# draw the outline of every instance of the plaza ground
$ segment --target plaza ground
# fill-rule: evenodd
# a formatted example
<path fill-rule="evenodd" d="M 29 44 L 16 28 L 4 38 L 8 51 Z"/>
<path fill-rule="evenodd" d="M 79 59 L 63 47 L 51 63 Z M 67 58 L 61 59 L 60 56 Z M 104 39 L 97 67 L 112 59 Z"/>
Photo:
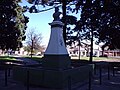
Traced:
<path fill-rule="evenodd" d="M 108 69 L 104 67 L 102 67 L 101 70 L 101 79 L 100 76 L 100 68 L 96 68 L 96 72 L 94 73 L 93 74 L 91 82 L 91 90 L 120 90 L 120 73 L 119 69 L 117 72 L 116 70 L 115 76 L 113 76 L 113 72 L 110 68 L 109 77 L 108 76 Z M 8 72 L 7 79 L 7 83 L 4 81 L 6 80 L 5 75 L 5 69 L 2 69 L 1 67 L 0 72 L 0 90 L 89 90 L 89 85 L 87 80 L 86 83 L 82 84 L 80 84 L 72 85 L 71 87 L 67 87 L 63 89 L 54 89 L 48 88 L 37 86 L 29 86 L 29 89 L 27 86 L 20 82 L 13 80 L 12 73 L 12 69 L 10 75 Z M 103 60 L 102 61 L 101 65 L 104 62 L 112 62 L 112 61 L 116 62 L 120 62 L 119 59 L 115 59 L 114 61 L 114 59 L 109 61 Z M 28 62 L 26 63 L 30 63 L 32 61 L 29 59 L 26 60 L 25 57 L 24 59 L 22 57 L 22 60 L 25 60 Z M 35 63 L 34 60 L 33 63 Z M 19 59 L 21 59 L 20 57 Z M 29 61 L 30 60 L 30 62 Z"/>

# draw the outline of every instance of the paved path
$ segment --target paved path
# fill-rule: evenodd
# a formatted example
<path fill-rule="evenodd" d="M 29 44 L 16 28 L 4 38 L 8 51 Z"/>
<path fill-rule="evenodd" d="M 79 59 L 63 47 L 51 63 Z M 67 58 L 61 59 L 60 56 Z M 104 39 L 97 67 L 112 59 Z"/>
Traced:
<path fill-rule="evenodd" d="M 14 56 L 16 59 L 22 61 L 26 63 L 26 65 L 31 65 L 40 64 L 36 61 L 28 58 L 18 56 Z"/>

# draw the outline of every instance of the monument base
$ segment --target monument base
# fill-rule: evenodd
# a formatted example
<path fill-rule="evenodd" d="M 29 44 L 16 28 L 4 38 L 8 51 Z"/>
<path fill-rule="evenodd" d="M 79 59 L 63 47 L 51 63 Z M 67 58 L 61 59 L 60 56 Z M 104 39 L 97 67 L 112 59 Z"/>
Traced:
<path fill-rule="evenodd" d="M 28 70 L 29 72 L 29 84 L 31 85 L 35 85 L 44 87 L 56 89 L 55 88 L 61 89 L 69 87 L 69 85 L 71 85 L 75 87 L 75 84 L 79 83 L 84 84 L 82 83 L 88 82 L 89 76 L 90 71 L 92 74 L 93 69 L 93 65 L 91 64 L 88 65 L 82 66 L 75 68 L 64 70 L 48 70 L 47 68 L 47 70 L 43 68 L 32 68 L 28 67 L 30 68 L 26 67 L 14 67 L 13 70 L 13 79 L 19 81 L 24 82 L 22 83 L 26 84 L 28 79 L 27 74 Z"/>
<path fill-rule="evenodd" d="M 70 58 L 68 54 L 64 55 L 46 55 L 45 53 L 43 60 L 43 68 L 48 69 L 53 69 L 62 70 L 71 68 L 71 62 Z"/>

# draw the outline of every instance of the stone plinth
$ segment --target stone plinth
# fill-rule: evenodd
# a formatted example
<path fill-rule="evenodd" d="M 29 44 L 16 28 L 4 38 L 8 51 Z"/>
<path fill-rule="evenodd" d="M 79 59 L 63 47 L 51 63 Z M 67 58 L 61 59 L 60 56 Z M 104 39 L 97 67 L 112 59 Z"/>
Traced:
<path fill-rule="evenodd" d="M 50 70 L 42 68 L 32 68 L 28 67 L 30 68 L 26 67 L 14 67 L 13 70 L 13 79 L 24 83 L 25 85 L 27 82 L 27 73 L 29 70 L 29 84 L 32 85 L 42 86 L 44 87 L 53 88 L 53 89 L 55 88 L 67 90 L 68 85 L 70 84 L 75 87 L 74 85 L 77 83 L 81 83 L 82 84 L 88 82 L 89 76 L 89 72 L 92 72 L 93 70 L 93 65 L 84 65 L 86 66 L 76 67 L 78 68 L 73 68 L 65 70 Z M 65 88 L 67 89 L 64 89 Z"/>

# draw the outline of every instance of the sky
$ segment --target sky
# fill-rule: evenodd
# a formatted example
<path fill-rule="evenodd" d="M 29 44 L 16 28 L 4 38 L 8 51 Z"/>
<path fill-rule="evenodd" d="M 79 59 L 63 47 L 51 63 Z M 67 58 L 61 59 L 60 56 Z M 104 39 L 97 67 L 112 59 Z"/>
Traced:
<path fill-rule="evenodd" d="M 47 45 L 49 41 L 50 33 L 51 29 L 49 23 L 51 23 L 53 20 L 52 14 L 54 13 L 54 9 L 51 10 L 38 13 L 31 13 L 27 12 L 26 11 L 25 16 L 28 16 L 29 17 L 29 21 L 27 25 L 28 29 L 27 27 L 26 34 L 28 33 L 30 29 L 34 29 L 35 27 L 35 32 L 37 33 L 41 33 L 43 38 L 42 41 L 42 45 L 48 46 Z M 30 6 L 31 6 L 26 0 L 22 0 L 22 3 L 19 4 L 22 6 L 27 6 L 25 5 Z M 43 9 L 44 9 L 46 8 L 40 7 L 38 8 Z"/>
<path fill-rule="evenodd" d="M 43 37 L 42 41 L 42 45 L 45 45 L 47 47 L 49 40 L 50 36 L 51 28 L 49 24 L 50 23 L 53 21 L 53 17 L 52 16 L 54 12 L 54 9 L 52 9 L 50 10 L 38 13 L 32 13 L 26 12 L 25 15 L 29 17 L 29 21 L 27 25 L 28 27 L 26 31 L 26 35 L 28 33 L 30 29 L 35 28 L 35 32 L 37 33 L 41 33 Z M 22 3 L 19 4 L 22 6 L 26 6 L 26 5 L 30 7 L 31 6 L 33 5 L 31 4 L 29 4 L 26 0 L 22 0 Z M 39 5 L 39 10 L 43 9 L 41 10 L 43 10 L 46 8 L 44 7 Z M 80 13 L 76 14 L 72 14 L 75 15 L 76 15 L 76 16 L 79 20 Z M 69 14 L 71 14 L 70 12 Z"/>

